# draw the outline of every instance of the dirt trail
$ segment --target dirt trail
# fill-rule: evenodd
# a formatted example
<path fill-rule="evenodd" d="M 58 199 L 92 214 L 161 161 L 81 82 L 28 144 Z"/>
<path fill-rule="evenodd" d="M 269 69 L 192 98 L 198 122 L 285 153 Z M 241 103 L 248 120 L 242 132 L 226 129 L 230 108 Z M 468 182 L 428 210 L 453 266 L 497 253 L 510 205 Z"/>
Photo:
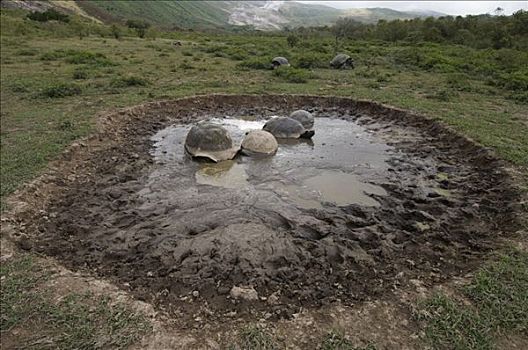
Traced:
<path fill-rule="evenodd" d="M 230 96 L 215 95 L 152 103 L 120 111 L 102 117 L 96 134 L 74 145 L 41 177 L 11 197 L 12 210 L 6 219 L 14 228 L 12 238 L 22 248 L 55 257 L 68 267 L 108 279 L 137 298 L 153 304 L 173 317 L 178 327 L 220 329 L 228 314 L 240 319 L 263 318 L 269 321 L 291 318 L 303 309 L 315 307 L 329 308 L 390 297 L 396 289 L 414 288 L 417 282 L 427 285 L 441 283 L 472 270 L 483 255 L 496 245 L 500 237 L 516 230 L 517 195 L 501 163 L 488 151 L 436 122 L 408 112 L 369 102 L 358 102 L 344 98 L 300 96 Z M 174 123 L 189 123 L 213 115 L 270 117 L 300 108 L 309 109 L 322 116 L 346 118 L 357 123 L 394 149 L 387 162 L 387 178 L 379 183 L 388 195 L 375 197 L 380 206 L 350 205 L 285 211 L 253 206 L 237 192 L 217 192 L 218 198 L 205 206 L 198 191 L 169 203 L 166 197 L 146 198 L 142 193 L 151 174 L 160 166 L 152 160 L 153 134 Z M 253 286 L 260 298 L 255 301 L 236 300 L 229 296 L 231 286 Z"/>

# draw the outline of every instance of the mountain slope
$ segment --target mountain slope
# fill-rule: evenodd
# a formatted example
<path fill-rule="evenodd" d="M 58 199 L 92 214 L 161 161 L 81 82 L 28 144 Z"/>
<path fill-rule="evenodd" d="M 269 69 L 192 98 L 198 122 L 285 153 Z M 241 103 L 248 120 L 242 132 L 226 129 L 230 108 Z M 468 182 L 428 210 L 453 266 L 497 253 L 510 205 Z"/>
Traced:
<path fill-rule="evenodd" d="M 348 17 L 363 23 L 375 23 L 379 20 L 409 19 L 417 17 L 424 17 L 424 14 L 403 12 L 385 8 L 350 9 L 342 10 L 323 5 L 299 3 L 294 1 L 189 1 L 165 0 L 161 1 L 101 0 L 54 1 L 49 0 L 2 0 L 2 6 L 16 7 L 35 11 L 43 11 L 47 8 L 54 7 L 61 11 L 80 14 L 87 17 L 95 18 L 104 22 L 123 22 L 129 19 L 144 20 L 154 25 L 166 28 L 199 29 L 224 29 L 237 26 L 250 26 L 260 30 L 277 30 L 287 27 L 333 25 L 340 17 Z"/>
<path fill-rule="evenodd" d="M 349 17 L 360 22 L 367 23 L 376 23 L 380 20 L 385 20 L 389 21 L 399 19 L 410 19 L 418 17 L 422 17 L 421 15 L 404 12 L 399 11 L 387 8 L 362 8 L 360 9 L 350 9 L 344 10 L 343 16 Z"/>
<path fill-rule="evenodd" d="M 225 27 L 228 22 L 230 11 L 240 3 L 239 1 L 125 1 L 103 0 L 83 0 L 75 2 L 85 11 L 91 15 L 104 21 L 114 21 L 130 19 L 141 19 L 156 25 L 169 28 L 195 28 L 200 29 Z"/>
<path fill-rule="evenodd" d="M 334 23 L 342 15 L 342 11 L 328 6 L 312 4 L 303 4 L 292 1 L 268 1 L 264 2 L 247 2 L 236 8 L 232 12 L 229 21 L 232 24 L 245 25 L 252 25 L 259 29 L 279 29 L 286 26 L 294 27 L 299 26 L 310 26 L 329 25 Z"/>

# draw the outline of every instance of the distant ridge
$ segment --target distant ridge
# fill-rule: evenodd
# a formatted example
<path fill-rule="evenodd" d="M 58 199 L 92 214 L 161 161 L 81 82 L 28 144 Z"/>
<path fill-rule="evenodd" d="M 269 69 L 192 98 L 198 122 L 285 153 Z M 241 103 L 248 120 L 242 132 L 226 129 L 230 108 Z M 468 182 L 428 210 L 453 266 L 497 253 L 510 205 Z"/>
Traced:
<path fill-rule="evenodd" d="M 445 15 L 434 11 L 423 11 L 403 12 L 385 8 L 346 9 L 344 10 L 317 4 L 308 4 L 291 1 L 173 1 L 168 0 L 160 1 L 99 0 L 54 1 L 48 0 L 1 0 L 2 7 L 15 7 L 35 11 L 41 11 L 53 7 L 65 12 L 75 13 L 108 23 L 121 22 L 131 19 L 144 20 L 154 25 L 170 29 L 178 28 L 185 29 L 226 29 L 246 26 L 261 30 L 277 30 L 287 27 L 333 25 L 339 18 L 347 17 L 363 23 L 375 23 L 380 20 L 410 19 L 418 17 L 432 16 L 436 17 Z"/>

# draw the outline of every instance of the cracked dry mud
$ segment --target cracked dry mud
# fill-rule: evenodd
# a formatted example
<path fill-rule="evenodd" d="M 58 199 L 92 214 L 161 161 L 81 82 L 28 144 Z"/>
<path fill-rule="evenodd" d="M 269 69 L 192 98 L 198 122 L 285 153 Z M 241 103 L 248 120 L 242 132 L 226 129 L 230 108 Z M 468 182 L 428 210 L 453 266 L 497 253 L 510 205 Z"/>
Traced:
<path fill-rule="evenodd" d="M 85 271 L 109 279 L 142 300 L 183 319 L 216 319 L 235 311 L 240 315 L 261 312 L 271 319 L 288 318 L 301 309 L 339 302 L 345 304 L 375 299 L 389 293 L 395 285 L 405 285 L 416 279 L 438 283 L 473 269 L 480 257 L 496 245 L 499 237 L 515 230 L 516 194 L 500 162 L 487 150 L 433 121 L 411 113 L 368 102 L 357 102 L 349 99 L 302 96 L 226 96 L 217 95 L 146 104 L 101 117 L 98 133 L 69 149 L 48 173 L 14 197 L 14 217 L 20 234 L 15 238 L 22 248 L 53 256 L 72 269 Z M 204 119 L 225 118 L 264 120 L 274 115 L 287 115 L 299 107 L 313 112 L 320 126 L 312 143 L 282 143 L 276 157 L 263 160 L 240 157 L 222 170 L 184 157 L 180 140 L 188 124 Z M 259 301 L 233 300 L 228 293 L 233 286 L 251 286 L 259 293 Z M 345 186 L 362 189 L 336 200 Z M 214 173 L 234 170 L 227 183 Z"/>

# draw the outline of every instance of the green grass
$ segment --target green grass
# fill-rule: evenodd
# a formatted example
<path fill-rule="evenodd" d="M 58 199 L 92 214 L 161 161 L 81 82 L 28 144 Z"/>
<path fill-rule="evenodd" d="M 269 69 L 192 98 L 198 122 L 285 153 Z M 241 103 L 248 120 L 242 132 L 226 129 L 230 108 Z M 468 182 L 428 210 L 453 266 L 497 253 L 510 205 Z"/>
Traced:
<path fill-rule="evenodd" d="M 115 87 L 120 88 L 135 86 L 145 86 L 149 84 L 149 82 L 145 79 L 141 77 L 132 75 L 128 75 L 126 76 L 118 77 L 112 80 L 111 85 L 111 86 Z"/>
<path fill-rule="evenodd" d="M 443 294 L 438 294 L 423 302 L 418 313 L 418 318 L 425 323 L 425 338 L 436 349 L 495 349 L 495 339 L 507 332 L 528 335 L 528 253 L 518 251 L 514 251 L 500 257 L 498 261 L 489 264 L 477 272 L 469 285 L 460 292 L 472 303 L 467 305 Z"/>
<path fill-rule="evenodd" d="M 309 71 L 302 69 L 298 69 L 290 67 L 279 67 L 273 70 L 273 75 L 282 79 L 287 82 L 292 83 L 300 84 L 307 83 L 309 79 L 313 79 L 315 76 Z"/>
<path fill-rule="evenodd" d="M 259 326 L 252 325 L 243 328 L 239 333 L 239 340 L 236 346 L 232 346 L 231 348 L 243 350 L 277 350 L 282 348 L 275 340 L 266 330 Z"/>
<path fill-rule="evenodd" d="M 0 328 L 3 346 L 15 342 L 17 348 L 32 349 L 52 348 L 57 349 L 99 349 L 106 348 L 125 349 L 129 345 L 136 341 L 150 329 L 149 323 L 143 316 L 133 313 L 120 304 L 110 304 L 109 299 L 105 297 L 98 297 L 88 294 L 66 293 L 59 300 L 55 300 L 47 288 L 40 288 L 44 282 L 52 277 L 48 271 L 50 266 L 42 265 L 30 256 L 23 256 L 4 263 L 0 266 L 0 276 L 2 280 L 0 305 L 1 311 Z"/>
<path fill-rule="evenodd" d="M 376 350 L 377 348 L 372 344 L 367 345 L 363 347 L 355 347 L 350 341 L 346 339 L 343 333 L 339 331 L 333 330 L 326 335 L 323 340 L 320 347 L 321 350 Z"/>
<path fill-rule="evenodd" d="M 41 93 L 41 97 L 54 98 L 58 98 L 77 95 L 81 94 L 82 90 L 79 86 L 71 83 L 56 83 L 49 86 L 45 87 Z"/>

